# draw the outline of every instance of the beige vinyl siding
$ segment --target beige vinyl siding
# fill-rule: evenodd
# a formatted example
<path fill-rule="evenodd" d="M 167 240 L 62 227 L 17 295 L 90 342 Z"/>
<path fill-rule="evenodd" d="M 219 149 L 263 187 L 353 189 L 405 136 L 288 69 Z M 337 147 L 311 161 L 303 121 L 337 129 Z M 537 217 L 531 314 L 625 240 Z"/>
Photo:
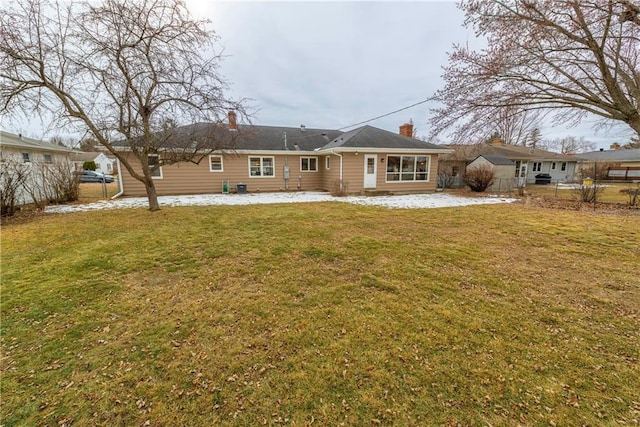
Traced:
<path fill-rule="evenodd" d="M 429 176 L 428 181 L 401 182 L 385 182 L 387 154 L 397 155 L 397 153 L 390 152 L 386 153 L 377 153 L 377 165 L 376 190 L 393 192 L 394 193 L 413 193 L 434 192 L 436 188 L 437 168 L 437 155 L 421 154 L 430 157 Z M 364 191 L 364 154 L 347 153 L 343 154 L 344 166 L 344 179 L 348 184 L 349 193 L 360 193 Z M 384 162 L 380 161 L 384 158 Z"/>
<path fill-rule="evenodd" d="M 235 191 L 237 183 L 246 183 L 248 192 L 285 191 L 285 183 L 283 172 L 285 161 L 285 155 L 271 156 L 267 154 L 254 155 L 238 154 L 224 154 L 223 159 L 223 172 L 210 172 L 209 157 L 205 157 L 200 164 L 182 163 L 162 167 L 162 179 L 153 179 L 158 195 L 193 194 L 221 193 L 223 181 L 228 179 L 230 191 Z M 323 189 L 322 178 L 322 167 L 316 172 L 300 172 L 300 155 L 289 155 L 287 160 L 290 168 L 289 190 L 301 190 L 310 191 Z M 274 157 L 274 177 L 251 177 L 249 173 L 249 157 Z M 122 168 L 123 174 L 124 194 L 130 196 L 142 196 L 146 194 L 143 184 L 133 178 Z"/>
<path fill-rule="evenodd" d="M 334 185 L 338 185 L 340 178 L 340 156 L 333 154 L 329 155 L 330 161 L 330 168 L 328 171 L 325 167 L 326 162 L 325 157 L 328 156 L 323 156 L 321 171 L 322 173 L 322 186 L 324 190 L 331 191 L 334 187 Z"/>
<path fill-rule="evenodd" d="M 238 183 L 246 183 L 248 192 L 270 192 L 286 190 L 283 169 L 287 159 L 290 169 L 290 178 L 287 190 L 320 191 L 330 191 L 340 178 L 340 156 L 331 153 L 330 170 L 325 169 L 325 155 L 318 155 L 318 172 L 301 172 L 300 167 L 300 157 L 313 157 L 307 154 L 291 155 L 270 155 L 224 154 L 223 159 L 223 172 L 210 172 L 209 157 L 205 157 L 200 164 L 182 163 L 162 167 L 162 179 L 154 179 L 157 195 L 197 194 L 221 193 L 223 181 L 228 180 L 230 192 L 235 192 Z M 387 155 L 396 153 L 377 153 L 377 173 L 376 190 L 398 193 L 422 193 L 435 191 L 438 163 L 438 155 L 430 155 L 429 181 L 401 182 L 385 182 Z M 348 185 L 348 192 L 356 194 L 364 192 L 364 153 L 342 153 L 343 181 Z M 275 161 L 274 165 L 275 177 L 251 177 L 249 173 L 249 157 L 273 157 Z M 125 196 L 146 196 L 143 184 L 131 177 L 124 168 L 121 168 Z"/>

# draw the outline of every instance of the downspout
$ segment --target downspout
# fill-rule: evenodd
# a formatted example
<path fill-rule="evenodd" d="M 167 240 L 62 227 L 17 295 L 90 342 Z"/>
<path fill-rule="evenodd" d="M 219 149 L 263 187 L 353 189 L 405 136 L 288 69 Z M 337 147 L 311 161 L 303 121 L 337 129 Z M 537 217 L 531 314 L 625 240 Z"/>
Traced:
<path fill-rule="evenodd" d="M 339 172 L 340 188 L 341 192 L 343 189 L 343 158 L 342 154 L 336 153 L 333 148 L 329 151 L 340 158 L 340 168 Z"/>
<path fill-rule="evenodd" d="M 118 178 L 119 187 L 120 191 L 113 196 L 112 195 L 111 200 L 115 199 L 123 195 L 124 194 L 124 190 L 121 170 L 120 163 L 119 159 L 116 159 L 117 162 Z"/>

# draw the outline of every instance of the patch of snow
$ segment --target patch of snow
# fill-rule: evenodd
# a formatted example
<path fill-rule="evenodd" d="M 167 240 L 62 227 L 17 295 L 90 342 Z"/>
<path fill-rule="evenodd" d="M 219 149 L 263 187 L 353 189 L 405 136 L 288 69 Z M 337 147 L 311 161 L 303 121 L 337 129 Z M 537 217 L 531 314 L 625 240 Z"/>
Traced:
<path fill-rule="evenodd" d="M 216 194 L 173 196 L 159 196 L 158 201 L 161 207 L 192 206 L 240 205 L 323 202 L 341 202 L 362 205 L 379 206 L 398 209 L 418 209 L 452 207 L 483 204 L 512 203 L 518 199 L 502 197 L 460 197 L 443 193 L 388 196 L 362 196 L 334 197 L 324 192 L 287 192 L 283 193 Z M 49 206 L 45 208 L 45 213 L 63 213 L 109 209 L 140 208 L 148 208 L 147 198 L 143 197 L 123 198 L 86 204 Z"/>

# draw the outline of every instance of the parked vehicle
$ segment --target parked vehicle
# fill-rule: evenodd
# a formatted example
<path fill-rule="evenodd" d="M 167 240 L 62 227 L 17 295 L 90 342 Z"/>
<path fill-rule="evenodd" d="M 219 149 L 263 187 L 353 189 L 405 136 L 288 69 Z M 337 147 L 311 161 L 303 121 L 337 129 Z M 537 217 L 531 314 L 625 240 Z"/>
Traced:
<path fill-rule="evenodd" d="M 76 172 L 76 174 L 79 178 L 79 183 L 92 183 L 97 182 L 102 183 L 102 182 L 106 183 L 110 183 L 114 182 L 114 178 L 110 175 L 106 175 L 98 172 L 85 170 L 85 171 Z"/>

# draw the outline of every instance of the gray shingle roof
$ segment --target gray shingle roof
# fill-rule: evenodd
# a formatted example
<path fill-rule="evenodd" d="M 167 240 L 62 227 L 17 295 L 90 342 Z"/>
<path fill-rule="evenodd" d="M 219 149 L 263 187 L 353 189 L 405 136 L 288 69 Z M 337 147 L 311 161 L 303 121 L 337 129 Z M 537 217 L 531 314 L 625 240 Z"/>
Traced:
<path fill-rule="evenodd" d="M 42 141 L 3 131 L 0 131 L 0 145 L 9 147 L 13 147 L 26 150 L 45 152 L 79 153 L 79 151 L 66 147 L 57 145 Z"/>
<path fill-rule="evenodd" d="M 620 150 L 611 150 L 597 151 L 579 154 L 581 155 L 579 156 L 585 160 L 592 161 L 633 161 L 640 162 L 640 149 L 622 149 Z"/>
<path fill-rule="evenodd" d="M 441 152 L 447 148 L 418 140 L 370 126 L 364 126 L 345 133 L 338 130 L 309 128 L 273 126 L 253 125 L 239 125 L 237 131 L 228 130 L 227 124 L 201 123 L 176 128 L 176 147 L 186 144 L 191 134 L 207 135 L 220 141 L 228 142 L 235 138 L 229 149 L 261 151 L 282 151 L 286 150 L 313 151 L 344 148 L 395 149 L 437 150 Z M 119 141 L 112 144 L 122 147 L 127 146 L 125 141 Z M 284 137 L 286 133 L 286 148 Z"/>
<path fill-rule="evenodd" d="M 366 125 L 364 126 L 347 132 L 334 139 L 329 143 L 321 147 L 321 150 L 344 148 L 369 148 L 392 149 L 442 150 L 443 147 L 377 128 Z"/>
<path fill-rule="evenodd" d="M 167 147 L 171 144 L 175 147 L 187 146 L 190 140 L 196 137 L 213 141 L 214 148 L 238 150 L 268 151 L 287 150 L 293 150 L 312 151 L 340 135 L 341 131 L 322 129 L 315 129 L 307 128 L 303 130 L 298 127 L 287 127 L 252 125 L 239 125 L 237 130 L 230 130 L 226 124 L 220 123 L 198 123 L 190 125 L 182 126 L 173 130 L 174 136 L 162 146 Z M 113 143 L 116 147 L 124 147 L 128 146 L 124 139 Z M 287 142 L 285 148 L 285 132 Z M 201 145 L 204 149 L 207 145 Z"/>
<path fill-rule="evenodd" d="M 445 145 L 444 147 L 455 149 L 455 153 L 444 156 L 444 160 L 450 160 L 463 158 L 468 161 L 472 161 L 480 155 L 500 156 L 514 161 L 518 160 L 527 161 L 540 161 L 544 160 L 557 161 L 578 161 L 582 159 L 576 156 L 557 153 L 544 150 L 536 149 L 530 147 L 507 145 L 496 146 L 487 144 L 476 144 L 468 145 L 456 144 L 454 145 Z"/>
<path fill-rule="evenodd" d="M 496 155 L 484 155 L 484 154 L 477 157 L 482 157 L 494 165 L 498 166 L 499 165 L 515 165 L 515 163 L 507 158 L 502 156 Z"/>

